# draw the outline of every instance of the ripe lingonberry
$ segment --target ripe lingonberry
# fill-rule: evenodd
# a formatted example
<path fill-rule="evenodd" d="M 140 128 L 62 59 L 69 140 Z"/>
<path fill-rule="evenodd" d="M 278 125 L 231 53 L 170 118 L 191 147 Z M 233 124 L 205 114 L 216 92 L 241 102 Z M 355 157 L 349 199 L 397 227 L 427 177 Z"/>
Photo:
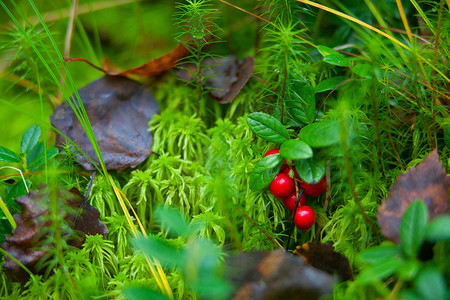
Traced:
<path fill-rule="evenodd" d="M 278 198 L 284 198 L 290 195 L 294 192 L 295 186 L 294 182 L 290 177 L 283 173 L 279 173 L 271 183 L 270 186 L 270 190 L 273 196 L 277 197 Z"/>
<path fill-rule="evenodd" d="M 285 207 L 292 211 L 295 209 L 297 199 L 298 195 L 295 193 L 292 194 L 292 195 L 283 199 L 283 204 L 284 202 Z M 306 195 L 303 193 L 299 201 L 299 207 L 306 204 L 306 199 L 307 201 Z"/>
<path fill-rule="evenodd" d="M 312 227 L 315 222 L 315 214 L 314 210 L 310 207 L 306 205 L 302 205 L 301 207 L 298 207 L 294 218 L 294 223 L 299 229 L 304 230 L 308 230 Z"/>
<path fill-rule="evenodd" d="M 279 153 L 279 149 L 272 149 L 268 150 L 265 154 L 264 157 L 269 156 L 267 155 L 277 154 Z M 286 169 L 288 169 L 287 164 L 286 166 L 286 161 L 285 159 L 281 168 L 280 172 L 285 172 Z"/>
<path fill-rule="evenodd" d="M 306 182 L 302 182 L 300 185 L 300 187 L 304 189 L 304 193 L 308 195 L 316 197 L 322 194 L 326 189 L 326 180 L 325 175 L 318 183 L 314 183 L 308 184 Z"/>

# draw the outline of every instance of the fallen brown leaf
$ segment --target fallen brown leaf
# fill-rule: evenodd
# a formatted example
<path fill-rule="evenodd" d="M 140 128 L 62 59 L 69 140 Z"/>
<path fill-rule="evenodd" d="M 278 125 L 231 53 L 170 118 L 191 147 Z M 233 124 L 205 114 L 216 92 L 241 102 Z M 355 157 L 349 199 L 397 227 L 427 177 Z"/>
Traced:
<path fill-rule="evenodd" d="M 175 48 L 168 53 L 139 66 L 131 68 L 127 70 L 108 69 L 109 64 L 105 65 L 106 68 L 102 68 L 95 65 L 91 62 L 83 58 L 65 58 L 65 62 L 78 61 L 82 61 L 87 63 L 96 69 L 101 71 L 107 75 L 114 76 L 126 76 L 130 75 L 143 76 L 148 77 L 158 75 L 168 71 L 169 69 L 173 68 L 180 59 L 188 55 L 189 53 L 188 49 L 182 44 L 178 44 Z"/>
<path fill-rule="evenodd" d="M 50 204 L 50 192 L 47 186 L 42 185 L 38 191 L 32 191 L 27 195 L 20 197 L 15 200 L 21 207 L 21 213 L 13 216 L 17 226 L 12 232 L 13 236 L 5 235 L 6 240 L 1 246 L 4 250 L 14 257 L 34 273 L 44 272 L 36 268 L 37 263 L 48 253 L 49 244 L 44 245 L 41 243 L 46 237 L 48 229 L 51 225 L 51 219 L 48 217 Z M 69 191 L 60 188 L 57 192 L 58 202 L 68 204 L 59 206 L 60 214 L 65 219 L 74 230 L 78 230 L 82 234 L 72 235 L 68 232 L 63 232 L 63 237 L 69 244 L 80 249 L 85 240 L 85 235 L 89 234 L 93 235 L 98 234 L 106 235 L 109 231 L 106 227 L 98 218 L 100 213 L 86 201 L 76 188 Z M 3 267 L 7 276 L 14 281 L 26 282 L 30 276 L 24 270 L 9 257 L 5 256 L 5 261 Z"/>
<path fill-rule="evenodd" d="M 159 112 L 158 104 L 146 87 L 137 82 L 122 76 L 105 76 L 81 88 L 78 92 L 88 116 L 107 169 L 121 171 L 129 167 L 133 168 L 146 159 L 151 152 L 152 136 L 148 129 L 148 123 L 154 115 Z M 95 163 L 100 164 L 97 156 L 83 128 L 67 102 L 66 102 L 56 108 L 50 118 L 51 124 L 77 144 Z M 87 170 L 94 170 L 95 168 L 86 156 L 77 153 L 76 160 Z M 65 142 L 63 136 L 57 135 L 57 145 Z"/>
<path fill-rule="evenodd" d="M 218 59 L 208 58 L 201 63 L 205 66 L 202 73 L 207 78 L 204 83 L 204 86 L 210 90 L 210 96 L 220 103 L 223 104 L 231 102 L 237 95 L 245 85 L 249 79 L 253 74 L 255 60 L 250 55 L 241 61 L 234 56 L 226 56 L 228 57 L 216 58 Z M 192 81 L 191 72 L 193 66 L 188 64 L 183 66 L 183 69 L 178 70 L 177 74 L 179 78 L 186 81 Z"/>
<path fill-rule="evenodd" d="M 244 252 L 226 258 L 226 276 L 236 288 L 233 299 L 245 300 L 248 299 L 265 299 L 316 300 L 327 294 L 331 293 L 334 282 L 334 276 L 328 274 L 320 270 L 314 268 L 306 264 L 304 260 L 282 250 L 277 250 L 269 252 Z"/>
<path fill-rule="evenodd" d="M 399 228 L 401 219 L 405 210 L 414 200 L 419 199 L 423 200 L 428 207 L 430 220 L 441 214 L 446 214 L 450 213 L 450 207 L 448 193 L 450 186 L 450 180 L 441 164 L 436 148 L 430 154 L 424 161 L 420 163 L 415 167 L 409 169 L 406 173 L 399 175 L 397 179 L 392 186 L 388 196 L 379 207 L 378 212 L 378 223 L 384 236 L 398 243 L 400 242 L 399 233 Z"/>
<path fill-rule="evenodd" d="M 309 242 L 297 247 L 293 254 L 302 256 L 306 263 L 316 268 L 324 271 L 331 275 L 337 274 L 340 278 L 340 280 L 344 281 L 353 279 L 351 267 L 347 258 L 341 254 L 337 253 L 331 245 L 327 244 L 323 244 L 319 242 L 308 243 Z"/>

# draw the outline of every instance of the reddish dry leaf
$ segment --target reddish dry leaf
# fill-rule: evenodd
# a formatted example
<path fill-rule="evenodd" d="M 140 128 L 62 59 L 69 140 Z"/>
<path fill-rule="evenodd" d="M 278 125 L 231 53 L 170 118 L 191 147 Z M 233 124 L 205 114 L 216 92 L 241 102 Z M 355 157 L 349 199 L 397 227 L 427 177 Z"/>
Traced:
<path fill-rule="evenodd" d="M 378 223 L 384 236 L 398 243 L 400 242 L 399 233 L 400 222 L 404 212 L 411 202 L 421 198 L 428 207 L 430 220 L 439 215 L 450 213 L 450 207 L 448 193 L 450 186 L 450 180 L 441 164 L 436 148 L 426 159 L 415 167 L 410 169 L 405 173 L 399 176 L 390 189 L 389 195 L 381 205 L 378 210 Z"/>
<path fill-rule="evenodd" d="M 353 278 L 351 267 L 347 258 L 341 254 L 335 252 L 333 247 L 328 244 L 323 244 L 319 242 L 310 243 L 309 242 L 297 247 L 293 254 L 302 256 L 306 263 L 316 268 L 324 271 L 332 275 L 337 274 L 342 281 L 352 280 Z"/>
<path fill-rule="evenodd" d="M 120 70 L 103 68 L 96 66 L 88 60 L 81 58 L 66 58 L 65 61 L 82 61 L 87 63 L 93 67 L 103 72 L 107 75 L 116 76 L 126 76 L 131 75 L 144 76 L 148 77 L 158 75 L 168 71 L 176 65 L 177 61 L 189 54 L 188 50 L 183 44 L 179 44 L 172 50 L 168 53 L 164 55 L 150 61 L 144 64 L 127 70 L 121 71 Z"/>
<path fill-rule="evenodd" d="M 88 116 L 107 169 L 121 171 L 129 167 L 133 168 L 146 159 L 151 152 L 152 138 L 151 134 L 148 130 L 148 123 L 154 115 L 159 112 L 158 104 L 146 87 L 137 82 L 122 76 L 105 76 L 89 84 L 78 91 Z M 99 161 L 95 152 L 83 128 L 67 102 L 57 107 L 50 118 L 52 125 L 73 141 L 98 165 Z M 87 171 L 96 169 L 84 155 L 77 154 L 76 159 Z M 57 144 L 62 144 L 66 140 L 61 136 L 57 134 Z"/>
<path fill-rule="evenodd" d="M 253 57 L 249 56 L 242 61 L 236 60 L 238 59 L 234 56 L 225 57 L 216 59 L 211 58 L 205 59 L 202 63 L 205 67 L 202 73 L 204 76 L 209 77 L 204 81 L 204 86 L 209 89 L 210 89 L 210 96 L 222 104 L 231 102 L 237 95 L 245 85 L 249 79 L 253 74 L 254 64 L 255 62 Z M 192 79 L 191 75 L 192 65 L 185 65 L 183 69 L 176 72 L 179 78 L 186 81 L 191 81 Z"/>
<path fill-rule="evenodd" d="M 234 256 L 227 257 L 226 262 L 226 276 L 237 289 L 232 298 L 241 300 L 252 299 L 266 299 L 315 300 L 320 298 L 324 295 L 331 293 L 334 282 L 334 277 L 322 271 L 307 265 L 303 259 L 281 250 L 276 250 L 269 252 L 244 252 Z"/>
<path fill-rule="evenodd" d="M 12 236 L 5 235 L 6 241 L 0 246 L 7 252 L 18 260 L 34 273 L 42 272 L 45 270 L 38 270 L 35 265 L 48 253 L 48 249 L 51 245 L 43 245 L 42 241 L 45 239 L 51 222 L 48 216 L 51 196 L 49 189 L 45 186 L 40 186 L 39 191 L 32 191 L 27 195 L 20 197 L 15 200 L 21 207 L 21 214 L 17 214 L 13 216 L 17 226 L 12 232 Z M 68 232 L 63 232 L 63 238 L 65 238 L 68 244 L 80 249 L 85 240 L 85 235 L 89 234 L 93 235 L 98 234 L 106 235 L 109 231 L 106 227 L 98 218 L 100 213 L 87 202 L 75 188 L 69 191 L 61 189 L 56 192 L 60 202 L 66 201 L 67 206 L 60 206 L 60 213 L 74 230 L 79 230 L 80 234 L 68 236 Z M 15 281 L 26 282 L 30 276 L 26 272 L 9 257 L 5 256 L 5 261 L 2 267 L 5 269 L 5 273 L 11 280 Z"/>

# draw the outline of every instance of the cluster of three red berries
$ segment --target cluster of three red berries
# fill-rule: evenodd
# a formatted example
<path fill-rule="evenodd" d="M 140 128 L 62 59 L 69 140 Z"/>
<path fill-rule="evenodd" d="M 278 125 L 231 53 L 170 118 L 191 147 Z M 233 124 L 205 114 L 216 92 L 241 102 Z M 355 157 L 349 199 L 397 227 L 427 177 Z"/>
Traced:
<path fill-rule="evenodd" d="M 295 212 L 294 223 L 300 230 L 309 230 L 315 222 L 315 213 L 313 209 L 306 205 L 307 199 L 306 195 L 317 197 L 325 191 L 326 187 L 326 180 L 324 176 L 318 183 L 309 184 L 301 180 L 294 166 L 289 167 L 284 161 L 280 172 L 270 184 L 270 190 L 272 195 L 278 198 L 282 198 L 285 207 L 292 211 L 295 211 L 296 203 L 301 188 L 303 192 L 299 200 L 299 204 Z M 264 157 L 270 155 L 279 153 L 279 149 L 272 149 L 267 151 Z M 298 182 L 300 189 L 298 189 L 297 190 L 295 182 Z"/>

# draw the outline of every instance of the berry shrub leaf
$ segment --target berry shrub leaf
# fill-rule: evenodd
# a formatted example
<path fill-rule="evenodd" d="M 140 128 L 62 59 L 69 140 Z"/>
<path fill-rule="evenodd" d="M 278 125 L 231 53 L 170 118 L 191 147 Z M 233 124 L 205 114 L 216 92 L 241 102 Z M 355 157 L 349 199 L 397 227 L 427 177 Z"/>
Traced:
<path fill-rule="evenodd" d="M 416 282 L 416 291 L 420 294 L 421 298 L 419 299 L 428 300 L 443 300 L 448 299 L 448 293 L 445 280 L 441 272 L 437 269 L 433 267 L 430 267 L 419 273 Z"/>
<path fill-rule="evenodd" d="M 289 138 L 289 134 L 287 130 L 279 120 L 272 116 L 264 113 L 259 112 L 255 112 L 248 115 L 247 119 L 247 123 L 253 132 L 258 136 L 270 142 L 281 143 L 286 142 Z"/>
<path fill-rule="evenodd" d="M 47 161 L 54 157 L 58 154 L 58 149 L 55 147 L 54 147 L 50 149 L 46 152 L 47 153 L 43 152 L 38 156 L 29 164 L 27 164 L 27 167 L 31 169 L 37 168 L 38 167 L 45 163 L 45 161 Z"/>
<path fill-rule="evenodd" d="M 19 155 L 8 149 L 0 146 L 0 161 L 13 162 L 17 163 L 18 162 L 21 160 Z"/>
<path fill-rule="evenodd" d="M 299 135 L 300 140 L 305 142 L 312 147 L 326 147 L 331 145 L 336 144 L 340 141 L 340 124 L 338 120 L 324 120 L 324 121 L 313 123 L 302 128 Z"/>
<path fill-rule="evenodd" d="M 314 118 L 315 114 L 315 97 L 314 92 L 310 84 L 305 82 L 293 79 L 294 80 L 290 80 L 288 88 L 288 96 L 285 102 L 286 107 L 290 115 L 295 119 L 304 124 L 308 124 L 312 122 Z"/>
<path fill-rule="evenodd" d="M 428 211 L 426 206 L 421 200 L 417 200 L 412 202 L 406 210 L 402 218 L 399 231 L 401 243 L 400 244 L 403 251 L 408 257 L 412 257 L 416 256 L 423 241 L 425 235 L 428 218 Z"/>
<path fill-rule="evenodd" d="M 250 188 L 254 191 L 258 191 L 263 189 L 270 185 L 273 180 L 280 171 L 283 160 L 282 156 L 278 154 L 272 154 L 274 155 L 269 155 L 265 157 L 259 162 L 255 166 L 252 172 L 249 180 L 249 184 Z"/>
<path fill-rule="evenodd" d="M 297 140 L 291 140 L 284 142 L 281 146 L 280 151 L 280 155 L 287 159 L 295 160 L 311 158 L 313 156 L 313 152 L 310 146 L 307 144 L 301 141 Z"/>
<path fill-rule="evenodd" d="M 299 160 L 295 160 L 295 166 L 297 171 L 299 175 L 302 180 L 309 184 L 313 182 L 319 182 L 325 174 L 325 170 L 326 166 L 324 160 L 320 160 L 313 157 L 312 158 Z"/>
<path fill-rule="evenodd" d="M 435 241 L 444 240 L 449 241 L 450 239 L 450 215 L 446 215 L 442 216 L 439 216 L 432 220 L 428 225 L 426 231 L 426 239 L 430 241 Z"/>
<path fill-rule="evenodd" d="M 344 67 L 349 67 L 351 64 L 351 60 L 342 54 L 335 50 L 331 48 L 322 45 L 318 45 L 317 49 L 324 57 L 324 62 L 326 62 L 333 65 Z"/>
<path fill-rule="evenodd" d="M 338 85 L 342 84 L 344 81 L 348 79 L 347 77 L 343 76 L 335 76 L 337 77 L 332 77 L 324 80 L 317 84 L 315 88 L 315 92 L 317 93 L 321 92 L 335 89 Z"/>
<path fill-rule="evenodd" d="M 365 263 L 372 264 L 377 264 L 382 262 L 388 258 L 393 257 L 394 257 L 400 254 L 400 250 L 399 246 L 395 244 L 394 245 L 390 244 L 392 245 L 382 245 L 369 248 L 365 250 L 358 255 L 358 259 L 363 262 Z"/>
<path fill-rule="evenodd" d="M 21 145 L 21 152 L 24 153 L 28 153 L 37 143 L 41 134 L 41 130 L 39 126 L 35 125 L 34 125 L 27 129 L 22 138 Z"/>

